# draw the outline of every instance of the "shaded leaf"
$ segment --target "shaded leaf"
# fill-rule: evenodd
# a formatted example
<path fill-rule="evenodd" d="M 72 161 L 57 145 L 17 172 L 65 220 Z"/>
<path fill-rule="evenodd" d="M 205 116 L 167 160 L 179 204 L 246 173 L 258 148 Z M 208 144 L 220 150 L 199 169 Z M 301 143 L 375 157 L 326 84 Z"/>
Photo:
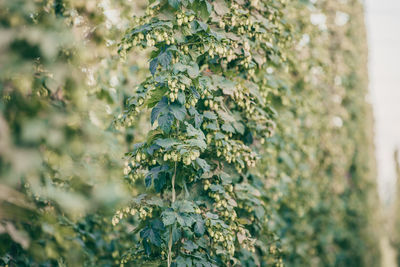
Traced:
<path fill-rule="evenodd" d="M 156 121 L 158 117 L 161 112 L 166 110 L 168 106 L 168 98 L 165 96 L 161 98 L 161 99 L 156 106 L 152 109 L 151 116 L 151 124 L 152 124 Z"/>
<path fill-rule="evenodd" d="M 201 167 L 204 172 L 209 172 L 210 170 L 210 166 L 204 159 L 198 158 L 197 157 L 196 162 L 200 167 Z"/>
<path fill-rule="evenodd" d="M 174 9 L 178 9 L 180 2 L 180 0 L 168 0 L 169 5 L 173 7 Z"/>
<path fill-rule="evenodd" d="M 162 220 L 165 226 L 168 226 L 174 224 L 176 220 L 177 215 L 174 211 L 170 211 L 166 210 L 167 211 L 162 212 L 161 216 L 162 218 Z"/>
<path fill-rule="evenodd" d="M 202 236 L 205 232 L 205 224 L 203 219 L 201 218 L 200 218 L 196 220 L 194 227 L 194 231 L 197 236 Z"/>
<path fill-rule="evenodd" d="M 155 73 L 157 69 L 158 64 L 158 60 L 159 59 L 155 58 L 154 59 L 150 61 L 149 69 L 152 75 L 154 76 Z"/>
<path fill-rule="evenodd" d="M 160 128 L 166 133 L 169 133 L 171 129 L 174 119 L 174 115 L 171 113 L 167 113 L 162 115 L 158 118 L 158 123 Z"/>
<path fill-rule="evenodd" d="M 185 106 L 177 103 L 174 103 L 170 105 L 170 109 L 172 113 L 175 117 L 177 119 L 180 121 L 183 121 L 186 115 L 186 110 Z"/>

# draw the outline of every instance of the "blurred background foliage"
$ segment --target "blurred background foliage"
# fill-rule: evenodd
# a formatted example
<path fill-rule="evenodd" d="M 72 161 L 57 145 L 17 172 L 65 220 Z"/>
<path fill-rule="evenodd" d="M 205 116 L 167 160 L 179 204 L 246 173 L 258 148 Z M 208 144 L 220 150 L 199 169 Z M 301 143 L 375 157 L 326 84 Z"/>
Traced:
<path fill-rule="evenodd" d="M 132 14 L 141 15 L 147 1 L 67 0 L 46 0 L 42 1 L 4 0 L 0 2 L 0 266 L 116 266 L 123 254 L 136 244 L 136 237 L 132 232 L 135 226 L 126 221 L 112 227 L 111 218 L 116 210 L 144 188 L 133 191 L 122 181 L 123 153 L 132 148 L 132 144 L 142 141 L 150 128 L 146 114 L 138 115 L 133 126 L 126 129 L 116 129 L 111 122 L 120 113 L 133 88 L 149 73 L 145 54 L 149 51 L 137 52 L 123 62 L 118 58 L 117 45 L 124 32 L 130 26 Z M 321 0 L 317 1 L 291 0 L 284 11 L 295 35 L 292 49 L 287 51 L 290 64 L 289 69 L 280 69 L 279 63 L 268 79 L 274 107 L 278 112 L 276 133 L 260 148 L 261 161 L 258 166 L 260 176 L 265 178 L 268 228 L 275 233 L 287 266 L 380 266 L 378 200 L 376 189 L 371 106 L 367 102 L 367 52 L 362 4 L 357 0 Z"/>
<path fill-rule="evenodd" d="M 391 242 L 393 247 L 395 248 L 396 258 L 397 265 L 400 265 L 400 212 L 399 214 L 400 208 L 400 198 L 398 197 L 397 196 L 393 205 L 394 219 L 392 223 L 391 228 L 389 231 L 391 234 Z M 395 163 L 396 163 L 397 185 L 397 192 L 400 192 L 399 190 L 400 184 L 400 169 L 399 152 L 397 149 L 394 154 Z"/>
<path fill-rule="evenodd" d="M 376 190 L 376 175 L 374 155 L 372 109 L 366 101 L 368 89 L 367 68 L 367 51 L 362 4 L 358 1 L 318 1 L 313 5 L 293 5 L 288 14 L 293 20 L 300 41 L 292 54 L 292 70 L 289 76 L 281 78 L 289 81 L 291 90 L 281 90 L 277 92 L 278 108 L 278 130 L 267 146 L 262 158 L 268 185 L 273 193 L 271 199 L 271 218 L 269 222 L 281 238 L 285 261 L 288 266 L 380 266 L 379 235 L 379 201 Z"/>

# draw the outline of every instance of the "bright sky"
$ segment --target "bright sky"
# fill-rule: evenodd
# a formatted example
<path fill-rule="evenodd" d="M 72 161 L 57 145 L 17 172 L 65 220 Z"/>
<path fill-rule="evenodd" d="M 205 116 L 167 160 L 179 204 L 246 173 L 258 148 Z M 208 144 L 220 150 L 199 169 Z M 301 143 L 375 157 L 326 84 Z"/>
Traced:
<path fill-rule="evenodd" d="M 375 117 L 375 140 L 378 165 L 378 179 L 379 193 L 381 198 L 384 203 L 388 203 L 393 197 L 395 192 L 396 179 L 393 155 L 395 148 L 400 149 L 400 0 L 366 0 L 366 21 L 368 30 L 369 48 L 369 66 L 371 99 L 373 104 Z"/>

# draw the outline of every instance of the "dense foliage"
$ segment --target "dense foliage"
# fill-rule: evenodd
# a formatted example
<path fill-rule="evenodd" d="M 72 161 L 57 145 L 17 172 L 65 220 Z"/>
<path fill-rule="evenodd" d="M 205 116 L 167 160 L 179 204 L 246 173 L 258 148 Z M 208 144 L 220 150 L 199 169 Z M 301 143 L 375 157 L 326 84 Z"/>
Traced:
<path fill-rule="evenodd" d="M 366 46 L 362 4 L 356 0 L 285 1 L 281 0 L 173 0 L 131 1 L 67 0 L 29 1 L 19 0 L 0 3 L 0 215 L 0 265 L 17 266 L 291 266 L 378 266 L 380 262 L 376 210 L 375 173 L 373 155 L 371 110 L 367 101 Z"/>

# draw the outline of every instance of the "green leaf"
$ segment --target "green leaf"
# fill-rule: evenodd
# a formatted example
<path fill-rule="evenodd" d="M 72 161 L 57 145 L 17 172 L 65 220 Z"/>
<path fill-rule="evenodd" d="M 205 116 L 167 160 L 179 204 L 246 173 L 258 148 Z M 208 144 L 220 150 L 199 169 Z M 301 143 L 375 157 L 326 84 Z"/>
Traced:
<path fill-rule="evenodd" d="M 178 9 L 179 8 L 180 0 L 168 0 L 169 5 L 173 7 L 174 9 Z"/>
<path fill-rule="evenodd" d="M 191 252 L 192 252 L 198 248 L 198 245 L 194 243 L 194 242 L 190 240 L 186 240 L 183 246 L 185 249 Z"/>
<path fill-rule="evenodd" d="M 200 218 L 197 219 L 194 226 L 194 231 L 197 236 L 202 236 L 205 232 L 205 224 L 203 219 L 199 216 Z"/>
<path fill-rule="evenodd" d="M 188 214 L 179 214 L 179 216 L 177 218 L 178 223 L 182 226 L 185 227 L 191 227 L 195 221 L 195 219 Z"/>
<path fill-rule="evenodd" d="M 207 21 L 211 13 L 212 9 L 211 5 L 206 1 L 204 0 L 197 0 L 195 3 L 194 1 L 193 10 L 197 12 L 198 14 L 202 19 L 202 20 Z"/>
<path fill-rule="evenodd" d="M 154 123 L 157 119 L 160 113 L 166 110 L 168 106 L 168 98 L 164 96 L 161 99 L 156 106 L 152 109 L 151 116 L 151 124 L 155 124 Z"/>
<path fill-rule="evenodd" d="M 179 62 L 178 61 L 175 65 L 174 63 L 173 70 L 175 74 L 176 74 L 180 72 L 183 72 L 187 70 L 187 66 Z"/>
<path fill-rule="evenodd" d="M 177 267 L 190 267 L 194 266 L 192 264 L 192 259 L 188 257 L 186 257 L 178 256 L 176 260 L 176 263 Z M 202 264 L 200 265 L 200 264 L 196 266 L 202 266 Z"/>
<path fill-rule="evenodd" d="M 156 192 L 161 192 L 161 191 L 166 183 L 166 178 L 168 173 L 166 172 L 160 172 L 158 176 L 154 178 L 154 188 Z"/>
<path fill-rule="evenodd" d="M 186 109 L 184 105 L 174 102 L 174 103 L 170 105 L 170 109 L 172 113 L 178 121 L 183 121 L 186 115 Z"/>
<path fill-rule="evenodd" d="M 215 75 L 212 76 L 212 77 L 214 85 L 215 85 L 222 89 L 222 90 L 224 94 L 232 96 L 235 90 L 236 84 L 236 83 L 225 78 L 221 76 Z"/>
<path fill-rule="evenodd" d="M 204 117 L 211 120 L 216 120 L 217 118 L 216 114 L 214 112 L 210 111 L 205 111 L 203 114 Z"/>
<path fill-rule="evenodd" d="M 198 64 L 194 62 L 195 63 L 193 63 L 189 66 L 187 66 L 187 72 L 190 78 L 194 79 L 194 78 L 198 77 L 199 73 L 199 68 Z"/>
<path fill-rule="evenodd" d="M 149 206 L 150 205 L 161 207 L 164 205 L 163 202 L 163 200 L 159 197 L 154 196 L 150 198 L 151 199 L 146 200 L 146 202 Z"/>
<path fill-rule="evenodd" d="M 209 172 L 210 170 L 210 166 L 204 159 L 198 158 L 197 157 L 196 162 L 201 168 L 202 168 L 204 172 Z"/>
<path fill-rule="evenodd" d="M 223 16 L 227 13 L 229 12 L 229 8 L 227 6 L 225 2 L 225 0 L 214 0 L 213 5 L 214 5 L 214 9 L 217 14 L 221 16 Z"/>
<path fill-rule="evenodd" d="M 221 126 L 222 130 L 226 131 L 224 132 L 229 132 L 234 133 L 235 131 L 235 130 L 230 123 L 226 123 Z"/>
<path fill-rule="evenodd" d="M 205 138 L 203 131 L 202 131 L 199 129 L 194 128 L 191 124 L 186 123 L 187 128 L 186 129 L 188 136 L 193 137 L 198 137 L 204 140 Z"/>
<path fill-rule="evenodd" d="M 208 123 L 206 129 L 208 129 L 215 130 L 215 131 L 219 130 L 219 129 L 216 123 L 214 122 L 210 123 Z"/>
<path fill-rule="evenodd" d="M 154 76 L 155 73 L 157 69 L 158 64 L 158 60 L 159 59 L 155 58 L 154 59 L 150 61 L 149 68 L 150 71 L 153 76 Z"/>
<path fill-rule="evenodd" d="M 185 143 L 193 147 L 194 146 L 200 148 L 202 150 L 206 149 L 207 147 L 207 145 L 203 139 L 188 139 L 190 140 L 186 140 Z"/>
<path fill-rule="evenodd" d="M 179 91 L 178 94 L 178 95 L 177 99 L 180 104 L 184 105 L 186 101 L 185 94 L 183 91 Z"/>
<path fill-rule="evenodd" d="M 177 211 L 179 212 L 186 213 L 194 213 L 194 204 L 191 202 L 187 200 L 183 200 L 181 201 L 177 201 L 172 204 L 172 208 Z"/>
<path fill-rule="evenodd" d="M 165 138 L 167 139 L 159 139 L 155 141 L 156 144 L 164 148 L 168 148 L 172 146 L 181 143 L 178 140 L 170 138 Z"/>
<path fill-rule="evenodd" d="M 154 181 L 154 187 L 157 192 L 160 192 L 166 182 L 166 177 L 168 169 L 168 165 L 164 165 L 162 166 L 157 166 L 150 169 L 145 179 L 145 183 L 146 187 L 150 187 L 152 183 L 153 179 Z"/>
<path fill-rule="evenodd" d="M 176 223 L 175 225 L 173 225 L 172 233 L 172 237 L 173 243 L 174 245 L 181 237 L 181 229 L 177 228 L 177 227 Z"/>
<path fill-rule="evenodd" d="M 220 140 L 225 139 L 225 135 L 220 132 L 216 132 L 214 136 L 215 138 L 215 140 Z"/>
<path fill-rule="evenodd" d="M 190 107 L 189 110 L 189 114 L 194 117 L 195 128 L 199 129 L 203 121 L 203 116 L 198 113 L 198 112 L 194 107 Z"/>
<path fill-rule="evenodd" d="M 186 76 L 184 75 L 179 75 L 179 77 L 178 77 L 180 82 L 188 86 L 191 84 L 192 80 Z"/>
<path fill-rule="evenodd" d="M 162 114 L 158 119 L 158 124 L 161 129 L 166 133 L 169 133 L 171 129 L 174 119 L 174 115 L 171 113 L 165 113 L 167 114 Z"/>
<path fill-rule="evenodd" d="M 162 220 L 165 226 L 168 226 L 174 224 L 176 220 L 177 216 L 177 215 L 174 211 L 170 211 L 166 210 L 167 211 L 162 212 L 161 216 L 162 218 Z"/>
<path fill-rule="evenodd" d="M 221 194 L 225 193 L 225 191 L 223 187 L 219 184 L 213 184 L 210 186 L 210 190 L 216 192 L 220 193 Z"/>
<path fill-rule="evenodd" d="M 162 53 L 157 57 L 158 59 L 159 64 L 164 68 L 165 68 L 169 67 L 172 59 L 172 55 L 170 51 L 166 51 Z"/>
<path fill-rule="evenodd" d="M 197 21 L 197 22 L 199 26 L 203 31 L 207 32 L 208 28 L 208 25 L 206 23 L 199 21 Z"/>
<path fill-rule="evenodd" d="M 162 98 L 165 94 L 168 89 L 167 87 L 163 87 L 159 86 L 161 87 L 156 87 L 156 89 L 152 90 L 150 94 L 150 96 L 146 101 L 146 103 L 147 107 L 151 108 L 155 106 Z"/>
<path fill-rule="evenodd" d="M 244 134 L 245 130 L 244 125 L 241 123 L 237 121 L 234 121 L 233 124 L 234 127 L 238 133 L 243 134 Z"/>
<path fill-rule="evenodd" d="M 143 229 L 140 233 L 140 237 L 143 239 L 148 239 L 150 242 L 151 243 L 156 246 L 159 247 L 161 246 L 161 241 L 160 230 L 162 230 L 165 228 L 164 227 L 161 221 L 157 220 L 153 220 L 150 225 Z"/>

